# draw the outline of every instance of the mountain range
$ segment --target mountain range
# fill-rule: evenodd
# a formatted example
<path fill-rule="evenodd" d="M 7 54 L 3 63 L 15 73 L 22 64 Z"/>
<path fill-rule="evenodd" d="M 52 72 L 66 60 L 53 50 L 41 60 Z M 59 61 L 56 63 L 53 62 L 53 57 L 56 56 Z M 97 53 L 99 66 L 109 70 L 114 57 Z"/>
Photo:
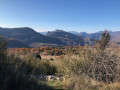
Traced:
<path fill-rule="evenodd" d="M 72 31 L 68 31 L 68 33 L 70 33 L 80 37 L 84 39 L 85 41 L 86 39 L 89 44 L 89 41 L 92 42 L 95 40 L 97 40 L 101 39 L 101 34 L 105 31 L 101 31 L 93 33 L 81 32 Z M 113 31 L 115 32 L 111 31 L 108 31 L 111 36 L 111 42 L 118 43 L 120 44 L 120 31 Z M 47 35 L 46 33 L 45 35 Z"/>
<path fill-rule="evenodd" d="M 8 42 L 8 46 L 6 47 L 11 48 L 18 47 L 16 48 L 28 47 L 26 48 L 31 47 L 36 47 L 49 46 L 53 47 L 52 46 L 56 47 L 55 46 L 59 47 L 57 46 L 84 46 L 84 45 L 86 41 L 87 40 L 92 41 L 97 40 L 101 38 L 101 35 L 103 31 L 95 32 L 97 33 L 92 33 L 80 32 L 80 33 L 75 31 L 71 31 L 67 32 L 62 30 L 58 30 L 45 32 L 37 32 L 31 28 L 27 27 L 17 28 L 4 28 L 0 27 L 0 36 L 4 37 Z M 120 31 L 113 32 L 111 31 L 107 31 L 110 33 L 111 37 L 111 41 L 113 42 L 120 43 Z"/>
<path fill-rule="evenodd" d="M 94 40 L 92 39 L 97 40 L 101 38 L 101 34 L 105 31 L 101 31 L 94 33 L 89 33 L 91 34 L 84 32 L 82 32 L 78 34 L 75 35 L 80 36 L 81 36 L 85 38 L 85 39 L 89 39 Z M 111 36 L 111 41 L 114 42 L 120 42 L 120 31 L 114 31 L 116 32 L 108 31 Z"/>
<path fill-rule="evenodd" d="M 17 40 L 22 42 L 23 43 L 24 43 L 29 46 L 30 44 L 37 43 L 44 43 L 53 44 L 62 45 L 66 45 L 66 44 L 62 42 L 62 41 L 55 38 L 48 37 L 37 32 L 31 28 L 27 27 L 22 27 L 24 28 L 0 28 L 0 36 L 2 36 L 8 38 L 13 38 Z"/>
<path fill-rule="evenodd" d="M 84 46 L 85 43 L 83 38 L 80 36 L 78 36 L 74 34 L 67 32 L 66 32 L 62 30 L 57 30 L 55 31 L 49 32 L 51 31 L 49 31 L 46 36 L 47 36 L 58 39 L 65 43 L 66 45 L 71 46 L 80 46 L 78 45 L 83 46 Z"/>

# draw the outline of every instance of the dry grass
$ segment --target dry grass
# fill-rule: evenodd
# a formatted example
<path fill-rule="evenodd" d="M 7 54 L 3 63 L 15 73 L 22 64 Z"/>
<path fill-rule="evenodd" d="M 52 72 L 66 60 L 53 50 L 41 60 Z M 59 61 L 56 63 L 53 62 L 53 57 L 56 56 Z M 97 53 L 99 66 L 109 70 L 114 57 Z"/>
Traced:
<path fill-rule="evenodd" d="M 67 78 L 67 82 L 66 84 L 67 88 L 69 88 L 73 90 L 119 90 L 120 82 L 119 83 L 120 79 L 119 77 L 120 75 L 120 59 L 116 54 L 116 50 L 109 48 L 105 50 L 100 52 L 98 51 L 94 48 L 89 48 L 85 47 L 87 48 L 81 49 L 79 51 L 79 55 L 74 55 L 70 54 L 70 53 L 63 58 L 61 60 L 60 58 L 51 62 L 53 64 L 57 67 L 58 73 L 56 73 L 56 75 L 61 76 L 65 76 Z"/>

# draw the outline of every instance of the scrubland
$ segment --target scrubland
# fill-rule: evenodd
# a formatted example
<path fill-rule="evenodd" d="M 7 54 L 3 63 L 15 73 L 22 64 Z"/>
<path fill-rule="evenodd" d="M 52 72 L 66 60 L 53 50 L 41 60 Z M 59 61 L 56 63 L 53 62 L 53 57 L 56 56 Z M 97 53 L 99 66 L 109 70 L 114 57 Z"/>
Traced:
<path fill-rule="evenodd" d="M 6 48 L 6 42 L 2 41 L 1 39 L 0 46 L 0 89 L 3 90 L 53 90 L 57 89 L 64 90 L 120 90 L 120 63 L 119 48 L 112 48 L 105 46 L 108 44 L 102 44 L 104 47 L 98 45 L 93 48 L 88 46 L 73 48 L 75 47 L 69 48 L 67 48 L 64 54 L 60 55 L 60 53 L 57 58 L 51 59 L 44 59 L 40 60 L 40 59 L 35 57 L 35 54 L 29 53 L 24 54 L 22 55 L 9 53 Z M 42 76 L 48 76 L 52 75 L 58 77 L 64 77 L 65 79 L 61 81 L 62 80 L 52 80 L 54 79 L 48 80 L 44 79 L 44 81 L 38 78 Z M 38 76 L 35 79 L 30 76 Z"/>

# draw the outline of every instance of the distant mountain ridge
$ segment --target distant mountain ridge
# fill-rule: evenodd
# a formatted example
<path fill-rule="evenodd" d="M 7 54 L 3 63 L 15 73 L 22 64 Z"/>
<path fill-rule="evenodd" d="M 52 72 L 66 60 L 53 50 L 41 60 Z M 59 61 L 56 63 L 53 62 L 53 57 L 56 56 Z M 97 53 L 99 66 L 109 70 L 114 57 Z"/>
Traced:
<path fill-rule="evenodd" d="M 92 33 L 80 32 L 80 33 L 75 31 L 71 31 L 65 32 L 67 31 L 59 30 L 59 29 L 55 31 L 43 32 L 43 34 L 42 34 L 39 32 L 37 32 L 31 28 L 27 27 L 17 28 L 4 28 L 0 27 L 0 36 L 2 36 L 6 38 L 7 38 L 8 42 L 8 46 L 9 48 L 20 47 L 20 48 L 25 47 L 29 47 L 33 46 L 37 47 L 48 46 L 46 45 L 51 46 L 77 46 L 81 45 L 79 46 L 84 46 L 87 40 L 87 43 L 92 42 L 94 42 L 94 40 L 97 40 L 101 38 L 101 35 L 103 31 L 95 32 L 97 33 Z M 120 31 L 114 31 L 116 32 L 108 31 L 110 33 L 111 37 L 111 41 L 116 43 L 120 43 Z M 43 35 L 44 34 L 46 35 Z"/>
<path fill-rule="evenodd" d="M 78 34 L 75 35 L 81 36 L 88 39 L 96 39 L 97 40 L 101 38 L 101 34 L 105 31 L 98 31 L 100 32 L 91 33 L 81 32 Z M 120 33 L 117 32 L 119 31 L 111 32 L 113 31 L 108 31 L 112 38 L 114 38 L 112 37 L 116 35 L 114 34 L 120 34 Z"/>
<path fill-rule="evenodd" d="M 90 33 L 91 34 L 84 32 L 82 32 L 76 35 L 81 36 L 87 39 L 100 39 L 101 37 L 102 32 Z"/>
<path fill-rule="evenodd" d="M 35 43 L 45 43 L 54 44 L 63 45 L 67 45 L 61 41 L 57 39 L 48 37 L 43 35 L 39 33 L 38 33 L 31 28 L 27 27 L 22 27 L 24 28 L 0 28 L 0 36 L 11 38 L 13 38 L 21 41 L 27 44 L 28 45 Z"/>
<path fill-rule="evenodd" d="M 41 34 L 46 35 L 48 33 L 46 32 L 38 32 Z"/>
<path fill-rule="evenodd" d="M 67 32 L 75 35 L 76 35 L 85 39 L 86 41 L 87 39 L 89 43 L 89 41 L 92 42 L 90 41 L 94 42 L 92 41 L 97 40 L 101 38 L 101 36 L 102 32 L 105 32 L 103 31 L 101 31 L 93 33 L 81 32 L 80 33 L 75 31 L 69 31 Z M 111 36 L 111 41 L 113 42 L 120 43 L 120 31 L 113 31 L 115 32 L 111 31 L 108 31 Z M 52 35 L 51 34 L 51 36 L 52 36 Z"/>
<path fill-rule="evenodd" d="M 115 42 L 120 43 L 120 31 L 115 31 L 117 32 L 112 32 L 110 33 L 112 38 L 111 37 L 111 41 Z"/>
<path fill-rule="evenodd" d="M 68 32 L 66 32 L 62 30 L 55 30 L 57 31 L 52 31 L 51 33 L 50 30 L 47 34 L 47 36 L 56 38 L 64 42 L 66 45 L 71 46 L 80 46 L 78 45 L 84 46 L 85 42 L 83 38 L 78 36 L 74 34 L 72 34 Z"/>
<path fill-rule="evenodd" d="M 75 31 L 69 31 L 69 33 L 75 34 L 79 34 L 79 32 Z"/>

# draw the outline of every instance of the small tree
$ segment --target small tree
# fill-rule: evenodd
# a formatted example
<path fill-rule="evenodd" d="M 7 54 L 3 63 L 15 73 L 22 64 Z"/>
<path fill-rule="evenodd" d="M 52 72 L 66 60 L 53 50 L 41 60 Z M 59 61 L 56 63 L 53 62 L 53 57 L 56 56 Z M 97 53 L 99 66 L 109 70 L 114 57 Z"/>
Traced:
<path fill-rule="evenodd" d="M 102 33 L 101 38 L 101 39 L 97 41 L 96 42 L 97 47 L 100 51 L 103 50 L 101 51 L 105 50 L 106 47 L 111 38 L 111 37 L 107 30 L 106 30 Z"/>

